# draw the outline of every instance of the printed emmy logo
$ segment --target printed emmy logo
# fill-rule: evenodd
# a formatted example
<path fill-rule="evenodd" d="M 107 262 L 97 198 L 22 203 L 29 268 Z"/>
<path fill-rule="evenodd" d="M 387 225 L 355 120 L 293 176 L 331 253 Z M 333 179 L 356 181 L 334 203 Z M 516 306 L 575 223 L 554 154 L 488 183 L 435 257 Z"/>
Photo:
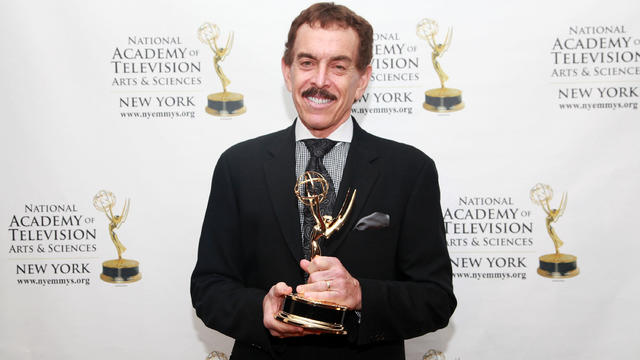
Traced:
<path fill-rule="evenodd" d="M 431 348 L 428 352 L 423 355 L 423 360 L 446 360 L 446 356 L 443 352 L 432 349 Z"/>
<path fill-rule="evenodd" d="M 225 353 L 217 351 L 212 351 L 207 355 L 206 360 L 228 360 L 228 358 Z"/>
<path fill-rule="evenodd" d="M 440 80 L 441 88 L 427 90 L 425 93 L 425 101 L 422 106 L 427 110 L 435 112 L 451 112 L 460 110 L 464 108 L 464 104 L 462 101 L 462 90 L 450 88 L 445 87 L 445 83 L 449 78 L 443 70 L 438 61 L 438 58 L 442 57 L 449 47 L 451 42 L 452 34 L 452 28 L 448 29 L 445 39 L 443 43 L 438 44 L 435 37 L 438 32 L 438 23 L 430 19 L 422 19 L 417 25 L 417 36 L 427 41 L 433 51 L 431 57 L 434 68 Z"/>
<path fill-rule="evenodd" d="M 246 112 L 244 104 L 243 95 L 239 93 L 228 92 L 227 87 L 231 82 L 227 76 L 223 73 L 221 64 L 230 52 L 233 44 L 234 37 L 233 32 L 230 33 L 225 47 L 218 47 L 217 40 L 220 36 L 220 32 L 219 28 L 216 24 L 204 23 L 198 30 L 198 37 L 201 42 L 208 45 L 214 54 L 213 61 L 215 70 L 222 84 L 223 92 L 210 94 L 207 98 L 208 104 L 205 110 L 208 113 L 215 116 L 233 116 L 242 114 Z"/>
<path fill-rule="evenodd" d="M 542 276 L 550 278 L 568 278 L 573 277 L 579 274 L 579 270 L 577 266 L 577 256 L 560 253 L 559 249 L 563 244 L 553 228 L 551 224 L 557 221 L 563 214 L 566 208 L 567 202 L 567 194 L 563 193 L 558 209 L 552 209 L 549 202 L 553 197 L 553 189 L 548 185 L 537 183 L 530 191 L 530 197 L 533 202 L 541 206 L 547 215 L 546 220 L 546 227 L 555 247 L 555 253 L 544 255 L 538 258 L 540 264 L 537 272 Z"/>
<path fill-rule="evenodd" d="M 100 276 L 102 280 L 111 283 L 128 283 L 137 281 L 141 279 L 141 275 L 139 271 L 139 261 L 127 259 L 122 258 L 122 254 L 127 248 L 121 243 L 115 231 L 125 222 L 128 215 L 130 204 L 129 199 L 126 199 L 122 211 L 120 215 L 114 215 L 113 208 L 116 203 L 116 198 L 113 193 L 105 190 L 101 190 L 93 197 L 93 205 L 99 211 L 104 212 L 109 220 L 109 232 L 111 239 L 115 246 L 118 254 L 118 259 L 108 260 L 102 263 L 103 270 Z"/>

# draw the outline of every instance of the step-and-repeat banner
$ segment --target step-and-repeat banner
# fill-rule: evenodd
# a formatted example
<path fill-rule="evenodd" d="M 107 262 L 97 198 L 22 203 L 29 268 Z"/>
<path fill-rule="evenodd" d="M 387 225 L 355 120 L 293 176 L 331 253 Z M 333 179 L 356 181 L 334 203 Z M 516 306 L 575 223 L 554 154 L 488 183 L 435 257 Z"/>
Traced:
<path fill-rule="evenodd" d="M 310 1 L 142 1 L 5 1 L 0 6 L 2 127 L 0 132 L 2 197 L 0 215 L 3 226 L 0 280 L 0 359 L 204 359 L 212 350 L 229 354 L 233 340 L 202 325 L 190 305 L 189 284 L 214 166 L 220 154 L 234 143 L 289 126 L 296 113 L 281 75 L 280 62 L 290 22 Z M 631 359 L 640 356 L 638 334 L 640 289 L 636 256 L 640 251 L 635 225 L 638 217 L 640 154 L 640 2 L 632 0 L 570 1 L 344 2 L 370 21 L 375 29 L 373 72 L 367 93 L 354 107 L 354 115 L 366 131 L 415 146 L 434 158 L 439 170 L 444 218 L 459 305 L 447 328 L 406 342 L 407 359 Z"/>

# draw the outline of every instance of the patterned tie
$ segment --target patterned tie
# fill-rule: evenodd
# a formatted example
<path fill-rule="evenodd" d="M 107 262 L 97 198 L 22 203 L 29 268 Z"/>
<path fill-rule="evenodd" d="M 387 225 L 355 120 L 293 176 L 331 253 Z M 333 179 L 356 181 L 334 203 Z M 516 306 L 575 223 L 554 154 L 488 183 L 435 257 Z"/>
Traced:
<path fill-rule="evenodd" d="M 328 139 L 307 139 L 303 141 L 309 151 L 311 156 L 307 165 L 306 171 L 314 171 L 320 173 L 328 183 L 329 187 L 326 197 L 320 204 L 320 209 L 321 215 L 331 215 L 336 198 L 335 188 L 332 180 L 327 170 L 322 161 L 323 157 L 338 143 Z M 303 250 L 306 259 L 310 260 L 311 250 L 310 251 L 311 233 L 315 225 L 315 221 L 308 206 L 305 206 L 303 212 L 304 217 L 303 224 Z"/>

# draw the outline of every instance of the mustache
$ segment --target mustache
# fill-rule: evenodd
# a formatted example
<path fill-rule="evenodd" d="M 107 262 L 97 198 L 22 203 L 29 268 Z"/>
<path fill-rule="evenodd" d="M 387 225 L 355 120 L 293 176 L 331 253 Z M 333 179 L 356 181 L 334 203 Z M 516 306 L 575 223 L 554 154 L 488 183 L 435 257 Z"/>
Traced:
<path fill-rule="evenodd" d="M 317 97 L 317 96 L 331 100 L 336 100 L 337 98 L 335 95 L 324 89 L 315 87 L 312 87 L 302 92 L 302 96 L 305 97 Z"/>

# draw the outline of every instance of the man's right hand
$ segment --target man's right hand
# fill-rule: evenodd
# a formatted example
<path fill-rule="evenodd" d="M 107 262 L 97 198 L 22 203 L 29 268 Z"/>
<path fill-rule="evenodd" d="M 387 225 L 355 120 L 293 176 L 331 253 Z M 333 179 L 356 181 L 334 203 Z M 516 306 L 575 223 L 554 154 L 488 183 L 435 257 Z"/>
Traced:
<path fill-rule="evenodd" d="M 305 335 L 303 328 L 295 326 L 276 320 L 274 316 L 281 309 L 284 297 L 292 292 L 292 288 L 288 286 L 283 282 L 279 282 L 271 288 L 263 300 L 263 323 L 266 329 L 268 329 L 272 336 L 281 338 L 299 336 Z"/>

